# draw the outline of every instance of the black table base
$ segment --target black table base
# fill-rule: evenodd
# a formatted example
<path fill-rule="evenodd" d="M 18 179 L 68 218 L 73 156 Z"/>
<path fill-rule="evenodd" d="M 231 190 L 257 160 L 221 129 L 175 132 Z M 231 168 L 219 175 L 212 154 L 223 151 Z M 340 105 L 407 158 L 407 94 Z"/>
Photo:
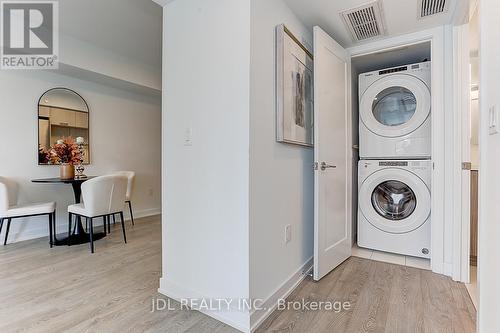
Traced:
<path fill-rule="evenodd" d="M 86 243 L 90 243 L 90 234 L 86 232 L 82 224 L 81 219 L 78 215 L 75 222 L 76 222 L 75 228 L 69 238 L 67 232 L 65 235 L 64 233 L 59 235 L 61 238 L 59 239 L 55 237 L 54 245 L 58 246 L 67 245 L 77 245 Z M 93 240 L 95 241 L 100 239 L 106 237 L 106 233 L 104 232 L 99 233 L 93 232 Z M 54 229 L 55 231 L 55 226 Z"/>
<path fill-rule="evenodd" d="M 90 235 L 87 233 L 84 233 L 80 234 L 74 234 L 69 237 L 65 234 L 59 234 L 59 235 L 55 237 L 55 241 L 53 245 L 58 246 L 68 245 L 68 240 L 70 240 L 70 245 L 76 245 L 88 243 L 90 242 Z M 101 233 L 94 233 L 93 236 L 93 240 L 95 241 L 103 238 L 106 236 L 103 232 Z"/>
<path fill-rule="evenodd" d="M 54 224 L 54 233 L 55 239 L 53 245 L 60 246 L 64 245 L 68 245 L 68 240 L 70 245 L 75 245 L 87 243 L 90 243 L 90 238 L 89 234 L 85 232 L 80 218 L 78 217 L 76 220 L 77 225 L 73 233 L 68 238 L 68 234 L 59 234 L 60 239 L 56 236 Z M 73 189 L 75 199 L 75 203 L 80 203 L 81 199 L 81 187 L 82 183 L 95 177 L 89 176 L 84 179 L 72 179 L 66 180 L 58 178 L 36 179 L 31 181 L 35 183 L 55 184 L 62 183 L 67 184 L 71 184 Z M 93 233 L 93 241 L 106 237 L 106 233 Z"/>

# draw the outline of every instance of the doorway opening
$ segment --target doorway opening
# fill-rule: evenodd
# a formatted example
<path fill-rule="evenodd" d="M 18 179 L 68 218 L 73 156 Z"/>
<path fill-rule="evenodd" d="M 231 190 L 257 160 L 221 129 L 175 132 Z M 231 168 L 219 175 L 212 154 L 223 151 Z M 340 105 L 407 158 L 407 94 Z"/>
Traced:
<path fill-rule="evenodd" d="M 431 227 L 429 222 L 431 209 L 430 188 L 431 145 L 430 128 L 430 89 L 432 45 L 428 39 L 408 44 L 383 48 L 374 52 L 354 56 L 351 61 L 352 69 L 352 94 L 353 172 L 353 207 L 352 239 L 354 256 L 430 270 Z M 427 138 L 415 151 L 397 150 L 398 145 L 405 140 L 414 140 L 407 135 Z M 394 111 L 396 101 L 402 117 L 395 117 L 396 112 L 387 112 L 389 124 L 384 124 L 377 116 L 378 106 L 387 99 L 386 94 L 391 103 L 385 103 L 386 110 Z M 418 182 L 404 182 L 401 178 L 394 184 L 395 173 L 401 177 L 411 173 L 415 167 L 424 170 L 417 178 Z M 408 209 L 408 216 L 401 218 L 389 212 L 381 215 L 377 208 L 379 199 L 384 207 L 390 210 L 404 211 Z M 361 132 L 366 129 L 378 134 L 384 133 L 384 137 L 379 141 Z M 387 179 L 372 179 L 376 175 L 386 175 Z M 377 196 L 377 189 L 382 189 L 384 196 Z M 419 210 L 410 209 L 417 201 Z M 412 110 L 411 116 L 405 117 L 405 111 Z M 390 198 L 391 204 L 384 203 L 384 198 Z M 392 205 L 393 198 L 402 205 Z M 420 90 L 413 82 L 425 87 Z M 380 82 L 380 87 L 371 81 Z M 423 135 L 415 135 L 419 130 Z M 398 230 L 390 230 L 394 225 Z M 418 225 L 409 225 L 418 221 Z M 374 114 L 374 120 L 369 117 Z"/>

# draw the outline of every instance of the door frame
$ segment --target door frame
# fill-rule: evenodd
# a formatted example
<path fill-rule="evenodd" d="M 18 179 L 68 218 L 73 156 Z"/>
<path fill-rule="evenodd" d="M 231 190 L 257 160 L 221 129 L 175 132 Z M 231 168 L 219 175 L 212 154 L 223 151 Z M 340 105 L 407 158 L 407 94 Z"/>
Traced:
<path fill-rule="evenodd" d="M 445 102 L 451 98 L 452 92 L 445 89 L 445 76 L 448 77 L 452 72 L 451 64 L 445 61 L 445 56 L 449 56 L 446 51 L 450 49 L 451 45 L 446 45 L 445 35 L 451 33 L 451 25 L 434 28 L 361 45 L 350 48 L 348 50 L 352 58 L 386 51 L 412 45 L 429 42 L 431 49 L 431 90 L 432 94 L 431 101 L 431 110 L 443 110 L 443 112 L 431 112 L 432 132 L 432 158 L 433 166 L 431 190 L 431 219 L 432 223 L 431 230 L 431 268 L 433 272 L 447 275 L 451 275 L 452 263 L 445 263 L 445 212 L 446 207 L 445 186 L 446 165 L 445 148 L 445 114 L 452 112 L 452 106 Z M 434 221 L 443 221 L 438 224 Z"/>
<path fill-rule="evenodd" d="M 469 24 L 464 24 L 453 27 L 453 88 L 454 118 L 453 124 L 454 140 L 455 144 L 453 148 L 453 168 L 451 171 L 453 174 L 453 220 L 456 222 L 453 229 L 453 248 L 452 253 L 453 259 L 452 278 L 457 281 L 468 283 L 470 278 L 470 170 L 464 170 L 462 166 L 462 162 L 470 162 L 470 138 L 466 126 L 470 126 L 470 114 L 471 110 L 470 101 L 470 68 L 469 63 L 470 59 L 469 50 Z"/>

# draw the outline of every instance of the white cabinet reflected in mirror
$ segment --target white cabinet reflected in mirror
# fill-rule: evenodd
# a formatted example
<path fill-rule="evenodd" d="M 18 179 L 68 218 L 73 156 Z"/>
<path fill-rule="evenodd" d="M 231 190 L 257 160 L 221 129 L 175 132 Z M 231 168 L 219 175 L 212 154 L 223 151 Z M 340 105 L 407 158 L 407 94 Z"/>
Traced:
<path fill-rule="evenodd" d="M 60 140 L 69 140 L 79 144 L 83 151 L 83 164 L 90 164 L 89 108 L 85 100 L 79 94 L 72 90 L 65 88 L 54 88 L 47 91 L 40 97 L 38 105 L 38 165 L 59 164 L 58 162 L 51 159 L 50 150 Z"/>

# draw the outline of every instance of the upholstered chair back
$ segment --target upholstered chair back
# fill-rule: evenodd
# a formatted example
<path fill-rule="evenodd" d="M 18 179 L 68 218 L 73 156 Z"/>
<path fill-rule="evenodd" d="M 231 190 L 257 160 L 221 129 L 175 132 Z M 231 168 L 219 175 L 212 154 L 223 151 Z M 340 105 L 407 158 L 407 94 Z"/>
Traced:
<path fill-rule="evenodd" d="M 133 189 L 134 185 L 135 177 L 135 172 L 131 171 L 119 171 L 113 174 L 119 175 L 126 176 L 128 180 L 126 196 L 126 199 L 129 200 L 131 199 Z"/>
<path fill-rule="evenodd" d="M 3 215 L 1 214 L 5 212 L 11 207 L 17 205 L 18 188 L 17 184 L 13 181 L 9 179 L 4 177 L 0 177 L 0 217 Z"/>
<path fill-rule="evenodd" d="M 122 211 L 125 205 L 127 186 L 128 181 L 127 177 L 118 175 L 110 175 L 106 176 L 102 176 L 91 179 L 82 184 L 82 195 L 86 212 L 90 216 L 100 216 Z"/>

